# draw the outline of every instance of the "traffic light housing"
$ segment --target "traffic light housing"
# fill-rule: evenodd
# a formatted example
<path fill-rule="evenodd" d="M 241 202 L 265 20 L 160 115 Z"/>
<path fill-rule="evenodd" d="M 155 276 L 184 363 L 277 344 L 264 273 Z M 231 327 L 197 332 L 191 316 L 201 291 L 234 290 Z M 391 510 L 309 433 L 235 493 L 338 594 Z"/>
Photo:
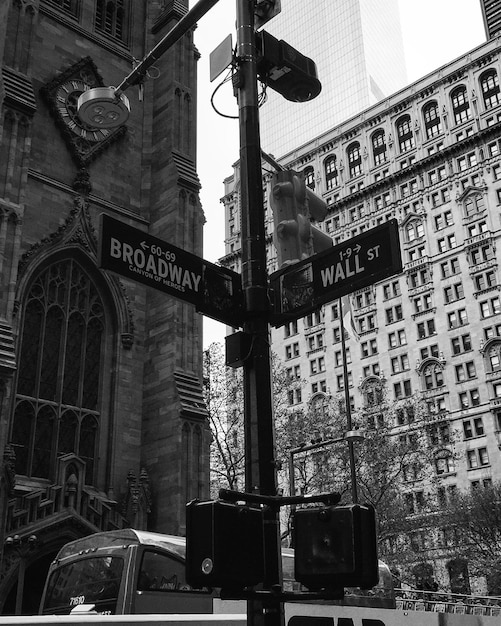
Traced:
<path fill-rule="evenodd" d="M 295 579 L 312 590 L 326 589 L 335 590 L 345 587 L 358 587 L 365 589 L 375 586 L 379 579 L 376 535 L 375 512 L 373 507 L 356 504 L 352 505 L 297 509 L 294 516 Z"/>
<path fill-rule="evenodd" d="M 220 501 L 201 501 L 195 500 L 186 505 L 186 581 L 195 588 L 208 587 L 223 587 L 229 589 L 239 589 L 256 585 L 264 581 L 264 557 L 263 514 L 262 509 Z"/>
<path fill-rule="evenodd" d="M 312 225 L 311 221 L 323 221 L 327 213 L 327 204 L 306 186 L 303 174 L 292 170 L 284 170 L 274 173 L 272 178 L 270 200 L 274 221 L 274 243 L 277 251 L 279 267 L 305 259 L 333 245 L 332 238 Z"/>
<path fill-rule="evenodd" d="M 302 54 L 284 41 L 277 39 L 265 31 L 258 31 L 256 35 L 257 61 L 257 73 L 260 80 L 290 101 L 299 102 L 304 102 L 314 99 L 321 92 L 321 84 L 317 77 L 316 65 L 314 61 Z"/>

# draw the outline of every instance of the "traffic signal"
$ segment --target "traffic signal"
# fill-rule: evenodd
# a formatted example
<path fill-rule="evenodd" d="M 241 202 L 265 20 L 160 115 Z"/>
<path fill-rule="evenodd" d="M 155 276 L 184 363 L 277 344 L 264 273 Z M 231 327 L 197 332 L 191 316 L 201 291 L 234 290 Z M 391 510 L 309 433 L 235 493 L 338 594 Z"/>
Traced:
<path fill-rule="evenodd" d="M 283 170 L 273 174 L 271 185 L 270 203 L 272 208 L 274 223 L 274 243 L 277 251 L 279 267 L 305 259 L 333 245 L 333 241 L 329 236 L 313 226 L 311 221 L 322 221 L 327 213 L 327 204 L 306 186 L 303 174 L 292 170 Z"/>
<path fill-rule="evenodd" d="M 196 500 L 187 504 L 186 511 L 186 581 L 195 588 L 208 587 L 223 587 L 229 589 L 239 589 L 256 585 L 264 580 L 264 555 L 263 516 L 262 509 L 220 501 L 200 501 Z"/>
<path fill-rule="evenodd" d="M 379 576 L 378 566 L 375 512 L 373 507 L 355 504 L 351 505 L 300 509 L 295 511 L 294 522 L 295 571 L 296 580 L 312 590 L 325 589 L 334 590 L 345 587 L 359 587 L 363 589 L 370 588 L 377 584 Z"/>
<path fill-rule="evenodd" d="M 314 61 L 299 52 L 283 40 L 278 40 L 265 31 L 258 31 L 256 35 L 257 61 L 257 73 L 260 80 L 290 101 L 299 102 L 304 102 L 314 99 L 321 91 L 322 86 L 317 77 L 316 65 Z"/>

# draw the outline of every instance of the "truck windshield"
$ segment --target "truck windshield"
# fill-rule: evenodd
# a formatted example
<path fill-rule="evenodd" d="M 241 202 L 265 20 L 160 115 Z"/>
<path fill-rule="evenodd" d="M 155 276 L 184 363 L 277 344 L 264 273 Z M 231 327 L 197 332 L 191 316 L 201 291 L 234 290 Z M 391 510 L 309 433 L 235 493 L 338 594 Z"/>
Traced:
<path fill-rule="evenodd" d="M 57 569 L 51 574 L 47 587 L 48 591 L 42 613 L 68 614 L 75 606 L 82 604 L 95 604 L 95 610 L 100 613 L 104 612 L 114 614 L 117 606 L 117 601 L 124 564 L 123 558 L 112 556 L 82 558 L 81 559 Z"/>

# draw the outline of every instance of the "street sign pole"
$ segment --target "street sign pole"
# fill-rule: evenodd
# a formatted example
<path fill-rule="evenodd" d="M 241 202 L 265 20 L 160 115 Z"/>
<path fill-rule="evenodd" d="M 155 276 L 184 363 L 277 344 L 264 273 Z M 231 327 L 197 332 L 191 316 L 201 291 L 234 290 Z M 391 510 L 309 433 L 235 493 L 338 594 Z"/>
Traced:
<path fill-rule="evenodd" d="M 243 364 L 244 387 L 244 415 L 246 466 L 245 476 L 247 492 L 276 496 L 276 477 L 269 328 L 268 320 L 269 312 L 268 281 L 266 263 L 265 221 L 262 182 L 254 21 L 255 0 L 237 0 L 237 47 L 238 69 L 237 75 L 240 141 L 241 196 L 242 264 L 242 284 L 246 315 L 243 330 L 251 336 L 250 351 Z M 264 590 L 271 590 L 281 585 L 281 564 L 279 518 L 277 510 L 270 506 L 265 513 L 265 572 Z M 260 601 L 248 600 L 248 622 L 250 626 L 278 626 L 284 621 L 280 602 L 273 598 L 270 593 L 270 598 Z"/>
<path fill-rule="evenodd" d="M 338 299 L 338 307 L 340 319 L 341 346 L 343 370 L 344 392 L 347 431 L 352 432 L 352 420 L 350 398 L 348 379 L 348 367 L 346 349 L 346 340 L 342 297 Z M 351 489 L 352 499 L 353 504 L 358 504 L 358 493 L 356 465 L 354 441 L 350 438 L 348 441 L 349 461 L 350 465 Z"/>

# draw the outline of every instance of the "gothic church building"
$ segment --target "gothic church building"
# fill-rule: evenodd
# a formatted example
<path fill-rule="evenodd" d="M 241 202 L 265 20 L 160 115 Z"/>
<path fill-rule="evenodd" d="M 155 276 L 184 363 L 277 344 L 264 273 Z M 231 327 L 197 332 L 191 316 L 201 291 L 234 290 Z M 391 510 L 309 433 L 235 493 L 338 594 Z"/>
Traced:
<path fill-rule="evenodd" d="M 156 62 L 142 88 L 142 102 L 136 86 L 128 91 L 132 114 L 120 129 L 94 130 L 80 120 L 76 106 L 78 96 L 89 87 L 118 85 L 131 70 L 135 59 L 142 59 L 188 10 L 188 0 L 134 2 L 127 0 L 6 0 L 0 4 L 0 450 L 0 613 L 36 613 L 45 571 L 59 548 L 68 541 L 96 531 L 128 526 L 176 534 L 184 534 L 184 505 L 190 498 L 208 496 L 208 455 L 210 436 L 201 385 L 201 318 L 192 305 L 98 268 L 99 215 L 105 214 L 201 257 L 203 216 L 198 193 L 200 186 L 196 171 L 196 66 L 198 54 L 190 31 Z"/>

